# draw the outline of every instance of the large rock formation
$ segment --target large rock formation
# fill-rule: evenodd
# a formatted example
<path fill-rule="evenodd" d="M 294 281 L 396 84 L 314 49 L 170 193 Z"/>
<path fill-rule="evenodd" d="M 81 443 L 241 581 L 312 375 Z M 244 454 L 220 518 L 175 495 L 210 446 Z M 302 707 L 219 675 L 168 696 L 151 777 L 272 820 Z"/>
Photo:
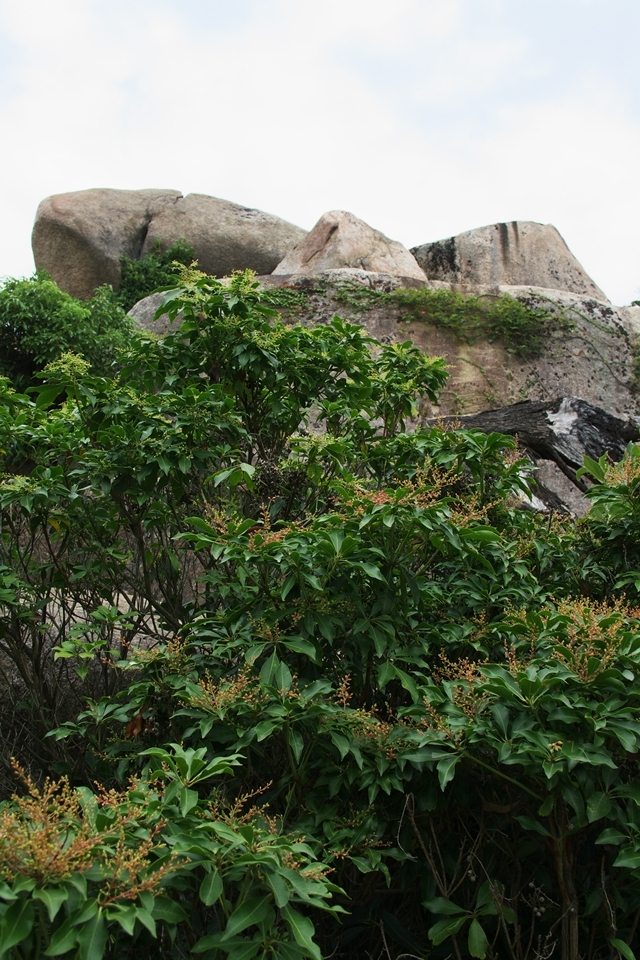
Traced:
<path fill-rule="evenodd" d="M 249 268 L 260 274 L 271 273 L 284 256 L 305 238 L 306 231 L 274 215 L 202 194 L 190 194 L 183 198 L 179 198 L 171 208 L 166 207 L 150 220 L 141 256 L 148 255 L 158 241 L 164 249 L 183 237 L 192 245 L 201 270 L 216 277 L 228 276 L 233 270 Z"/>
<path fill-rule="evenodd" d="M 90 297 L 98 285 L 109 283 L 118 289 L 120 278 L 120 257 L 125 255 L 135 259 L 140 256 L 150 221 L 165 205 L 173 206 L 180 195 L 179 191 L 163 190 L 130 191 L 110 189 L 92 189 L 47 197 L 38 207 L 32 235 L 32 245 L 36 268 L 47 270 L 62 289 L 74 296 L 85 299 Z"/>
<path fill-rule="evenodd" d="M 488 297 L 495 293 L 506 294 L 535 310 L 543 310 L 554 319 L 539 355 L 522 359 L 506 349 L 500 341 L 476 340 L 469 344 L 443 328 L 412 322 L 402 334 L 411 338 L 429 355 L 438 354 L 447 356 L 451 377 L 441 396 L 444 411 L 465 414 L 514 403 L 520 400 L 544 400 L 562 396 L 578 397 L 619 417 L 640 416 L 640 408 L 637 387 L 637 330 L 634 326 L 633 308 L 616 308 L 607 301 L 554 290 L 523 286 L 505 286 L 498 287 L 476 287 L 467 291 Z"/>
<path fill-rule="evenodd" d="M 418 280 L 426 283 L 427 277 L 412 255 L 401 243 L 391 240 L 349 212 L 343 211 L 331 211 L 324 214 L 306 237 L 278 264 L 273 273 L 277 275 L 313 276 L 330 270 L 351 270 L 383 273 Z"/>
<path fill-rule="evenodd" d="M 451 374 L 438 408 L 426 404 L 422 416 L 472 413 L 517 402 L 565 396 L 578 397 L 619 417 L 640 414 L 637 385 L 640 348 L 640 307 L 614 308 L 584 272 L 553 227 L 530 223 L 499 224 L 474 230 L 445 241 L 416 248 L 415 254 L 427 268 L 429 280 L 411 252 L 346 211 L 334 211 L 323 215 L 309 234 L 275 217 L 211 197 L 158 190 L 126 191 L 100 189 L 50 197 L 39 206 L 33 237 L 36 266 L 47 268 L 62 287 L 77 296 L 88 297 L 99 283 L 119 284 L 121 255 L 137 258 L 149 253 L 158 242 L 163 248 L 183 237 L 193 244 L 202 269 L 221 277 L 236 268 L 253 267 L 269 285 L 297 287 L 308 291 L 307 306 L 298 317 L 306 323 L 317 323 L 335 314 L 363 322 L 374 336 L 382 340 L 411 338 L 426 354 L 446 356 Z M 500 339 L 466 338 L 463 332 L 421 321 L 417 313 L 403 313 L 396 299 L 351 299 L 338 295 L 343 284 L 362 285 L 385 294 L 396 287 L 439 287 L 488 298 L 505 293 L 559 318 L 550 325 L 542 350 L 526 359 L 508 351 Z M 153 321 L 156 302 L 135 318 L 160 335 L 166 330 L 166 319 Z"/>
<path fill-rule="evenodd" d="M 32 237 L 35 265 L 49 272 L 62 289 L 77 297 L 85 299 L 91 296 L 97 286 L 108 283 L 118 289 L 121 275 L 120 258 L 124 255 L 137 260 L 149 253 L 157 241 L 164 249 L 183 237 L 192 245 L 201 269 L 216 276 L 224 276 L 236 269 L 252 268 L 259 273 L 270 273 L 288 251 L 305 236 L 305 231 L 275 216 L 209 196 L 194 194 L 184 197 L 176 190 L 138 190 L 92 189 L 49 197 L 39 204 Z"/>
<path fill-rule="evenodd" d="M 307 292 L 306 305 L 298 308 L 291 318 L 309 324 L 325 322 L 335 315 L 364 324 L 371 335 L 384 342 L 410 339 L 428 356 L 445 356 L 450 375 L 437 407 L 425 401 L 423 417 L 469 414 L 516 403 L 521 400 L 542 400 L 574 395 L 619 417 L 640 416 L 640 400 L 637 387 L 640 345 L 640 307 L 617 308 L 604 301 L 548 289 L 506 286 L 461 287 L 436 281 L 431 286 L 482 296 L 485 301 L 505 293 L 536 310 L 544 310 L 551 318 L 540 352 L 523 357 L 508 349 L 500 338 L 468 338 L 405 309 L 394 298 L 370 296 L 365 299 L 341 295 L 341 288 L 359 284 L 383 295 L 399 287 L 420 286 L 419 282 L 385 274 L 352 270 L 330 270 L 311 277 L 274 275 L 260 278 L 265 285 L 291 287 Z"/>
<path fill-rule="evenodd" d="M 430 279 L 471 286 L 486 285 L 531 286 L 570 292 L 578 295 L 606 301 L 606 297 L 590 278 L 570 251 L 555 227 L 526 221 L 515 221 L 508 223 L 499 223 L 474 229 L 450 238 L 412 248 L 411 252 Z"/>

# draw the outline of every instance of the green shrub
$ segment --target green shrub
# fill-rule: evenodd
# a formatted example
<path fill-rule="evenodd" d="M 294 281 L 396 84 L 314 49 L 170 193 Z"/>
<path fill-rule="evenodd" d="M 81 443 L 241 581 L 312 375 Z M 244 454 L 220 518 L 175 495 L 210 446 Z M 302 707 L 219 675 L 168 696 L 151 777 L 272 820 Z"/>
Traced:
<path fill-rule="evenodd" d="M 120 287 L 116 299 L 125 312 L 130 310 L 135 303 L 158 289 L 174 285 L 179 277 L 179 265 L 189 266 L 194 259 L 194 249 L 184 240 L 179 240 L 163 252 L 160 241 L 157 241 L 152 252 L 145 257 L 138 260 L 123 256 L 121 260 L 121 278 Z"/>
<path fill-rule="evenodd" d="M 406 319 L 419 320 L 449 329 L 464 341 L 473 342 L 477 339 L 503 342 L 508 352 L 523 358 L 531 358 L 539 355 L 549 334 L 554 330 L 567 328 L 568 322 L 564 318 L 554 316 L 544 309 L 530 307 L 507 295 L 493 296 L 467 296 L 447 290 L 413 289 L 399 288 L 388 295 L 400 305 Z"/>
<path fill-rule="evenodd" d="M 434 397 L 445 381 L 444 364 L 404 344 L 382 345 L 342 319 L 311 329 L 280 324 L 248 275 L 236 275 L 229 286 L 185 269 L 179 288 L 166 294 L 167 312 L 185 314 L 181 329 L 159 341 L 141 336 L 130 344 L 119 378 L 100 378 L 70 354 L 49 365 L 36 402 L 1 384 L 0 441 L 5 471 L 0 483 L 0 653 L 7 682 L 0 708 L 5 744 L 37 778 L 61 776 L 0 807 L 0 942 L 9 960 L 46 954 L 91 960 L 118 956 L 293 960 L 356 956 L 475 957 L 486 960 L 630 956 L 640 916 L 640 721 L 640 625 L 634 582 L 623 582 L 620 548 L 635 549 L 637 453 L 613 475 L 593 461 L 595 515 L 580 523 L 534 515 L 517 505 L 528 484 L 513 439 L 466 430 L 404 430 L 422 396 Z M 30 476 L 10 475 L 13 463 L 34 463 Z M 63 872 L 42 871 L 42 849 Z M 606 545 L 606 523 L 622 531 Z"/>
<path fill-rule="evenodd" d="M 19 390 L 35 383 L 36 374 L 48 363 L 68 351 L 82 354 L 88 361 L 96 374 L 108 374 L 119 352 L 128 343 L 134 325 L 115 301 L 111 289 L 107 287 L 99 288 L 89 302 L 80 301 L 63 292 L 49 276 L 41 272 L 28 279 L 9 279 L 0 288 L 0 335 L 2 342 L 2 353 L 0 357 L 0 374 L 9 378 Z"/>
<path fill-rule="evenodd" d="M 183 750 L 177 743 L 167 750 L 152 748 L 148 776 L 129 782 L 128 789 L 96 793 L 87 788 L 72 790 L 66 777 L 39 787 L 19 769 L 27 794 L 0 806 L 0 930 L 2 955 L 19 958 L 67 955 L 89 960 L 107 955 L 120 957 L 157 956 L 156 937 L 171 945 L 180 927 L 189 926 L 198 954 L 217 949 L 231 956 L 258 952 L 263 943 L 269 943 L 273 953 L 290 945 L 298 956 L 317 958 L 312 922 L 299 911 L 313 907 L 338 912 L 326 902 L 338 888 L 325 877 L 327 866 L 317 861 L 309 845 L 283 833 L 274 822 L 241 803 L 226 805 L 218 797 L 199 804 L 195 788 L 231 772 L 238 759 L 205 761 L 206 748 Z M 216 908 L 227 919 L 225 935 L 208 932 L 206 917 Z M 250 941 L 241 936 L 249 927 L 258 929 Z"/>

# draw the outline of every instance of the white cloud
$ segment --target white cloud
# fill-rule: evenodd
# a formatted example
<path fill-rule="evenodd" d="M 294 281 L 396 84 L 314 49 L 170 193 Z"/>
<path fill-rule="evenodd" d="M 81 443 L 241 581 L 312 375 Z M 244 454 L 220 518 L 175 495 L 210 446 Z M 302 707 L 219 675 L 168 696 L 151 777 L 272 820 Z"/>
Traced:
<path fill-rule="evenodd" d="M 507 20 L 505 3 L 472 0 L 327 0 L 321 5 L 300 4 L 298 0 L 267 0 L 242 7 L 241 23 L 211 15 L 197 21 L 173 0 L 114 0 L 0 1 L 0 37 L 18 55 L 0 103 L 5 191 L 0 252 L 0 273 L 30 272 L 29 235 L 38 200 L 52 193 L 97 186 L 160 187 L 207 193 L 263 208 L 309 228 L 324 210 L 345 207 L 409 246 L 485 223 L 520 218 L 554 222 L 601 286 L 618 302 L 637 295 L 640 276 L 636 171 L 640 125 L 617 83 L 602 84 L 597 60 L 585 60 L 583 72 L 564 76 L 562 89 L 536 88 L 536 79 L 550 76 L 550 53 L 536 50 L 536 38 Z"/>

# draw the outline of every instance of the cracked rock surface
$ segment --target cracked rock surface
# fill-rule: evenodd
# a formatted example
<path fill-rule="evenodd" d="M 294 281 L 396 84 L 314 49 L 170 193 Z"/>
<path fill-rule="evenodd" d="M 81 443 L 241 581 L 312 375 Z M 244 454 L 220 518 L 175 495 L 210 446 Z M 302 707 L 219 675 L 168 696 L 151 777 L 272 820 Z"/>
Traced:
<path fill-rule="evenodd" d="M 176 190 L 121 190 L 101 188 L 56 195 L 43 199 L 38 208 L 31 239 L 36 268 L 46 270 L 63 290 L 78 298 L 89 299 L 98 286 L 107 283 L 119 289 L 122 256 L 138 259 L 150 253 L 158 241 L 164 250 L 183 237 L 192 246 L 201 269 L 216 276 L 224 276 L 236 269 L 252 268 L 258 273 L 270 273 L 289 250 L 305 237 L 305 231 L 276 216 L 210 196 L 195 194 L 184 196 Z"/>
<path fill-rule="evenodd" d="M 512 221 L 479 227 L 446 239 L 423 244 L 411 249 L 412 253 L 431 280 L 477 285 L 486 284 L 518 286 L 523 284 L 564 291 L 604 301 L 607 299 L 571 252 L 557 229 L 552 225 L 526 221 Z"/>

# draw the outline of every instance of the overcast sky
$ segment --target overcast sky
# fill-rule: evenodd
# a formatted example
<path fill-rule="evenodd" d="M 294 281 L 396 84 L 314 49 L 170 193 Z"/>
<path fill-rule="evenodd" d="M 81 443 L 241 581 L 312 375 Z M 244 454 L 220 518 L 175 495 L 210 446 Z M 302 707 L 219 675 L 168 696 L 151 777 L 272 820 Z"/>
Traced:
<path fill-rule="evenodd" d="M 516 219 L 553 223 L 591 276 L 617 304 L 640 298 L 640 2 L 634 0 L 284 0 L 0 0 L 0 125 L 3 198 L 0 238 L 0 275 L 29 275 L 33 269 L 29 237 L 38 202 L 47 195 L 93 187 L 166 188 L 210 194 L 274 213 L 309 229 L 326 209 L 347 209 L 408 247 L 485 224 Z"/>

